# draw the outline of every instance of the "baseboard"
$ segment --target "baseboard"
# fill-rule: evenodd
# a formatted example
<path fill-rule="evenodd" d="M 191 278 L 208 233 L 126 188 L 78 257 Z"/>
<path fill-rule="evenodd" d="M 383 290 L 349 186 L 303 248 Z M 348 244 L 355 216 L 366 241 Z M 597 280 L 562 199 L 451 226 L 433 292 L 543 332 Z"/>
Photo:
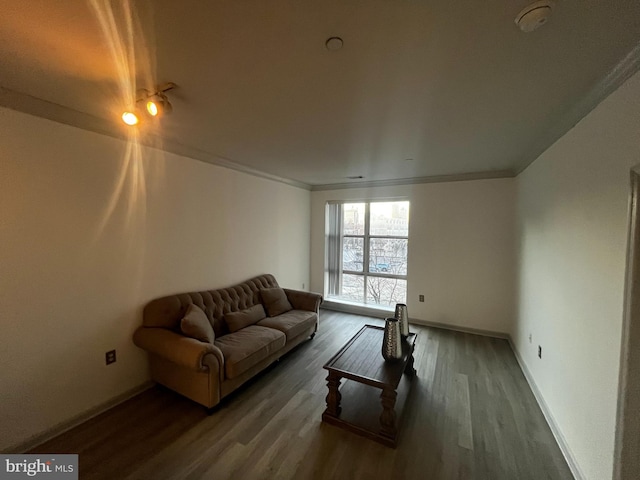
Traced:
<path fill-rule="evenodd" d="M 360 315 L 378 317 L 381 319 L 394 315 L 393 309 L 383 309 L 345 303 L 329 302 L 325 301 L 322 305 L 323 309 Z M 466 333 L 505 339 L 509 338 L 508 334 L 501 332 L 480 329 L 429 321 L 419 319 L 409 318 L 409 323 Z"/>
<path fill-rule="evenodd" d="M 530 372 L 515 346 L 512 339 L 509 335 L 507 338 L 516 359 L 525 377 L 544 416 L 565 459 L 573 475 L 575 480 L 586 480 L 566 440 L 546 403 L 542 394 L 538 388 Z"/>
<path fill-rule="evenodd" d="M 148 381 L 140 385 L 127 391 L 103 403 L 54 426 L 41 433 L 31 437 L 27 440 L 2 451 L 2 453 L 24 453 L 65 432 L 77 426 L 125 401 L 154 386 L 154 382 Z"/>
<path fill-rule="evenodd" d="M 455 325 L 410 318 L 409 323 L 443 329 L 484 336 L 509 340 L 509 335 L 502 332 L 487 330 Z"/>

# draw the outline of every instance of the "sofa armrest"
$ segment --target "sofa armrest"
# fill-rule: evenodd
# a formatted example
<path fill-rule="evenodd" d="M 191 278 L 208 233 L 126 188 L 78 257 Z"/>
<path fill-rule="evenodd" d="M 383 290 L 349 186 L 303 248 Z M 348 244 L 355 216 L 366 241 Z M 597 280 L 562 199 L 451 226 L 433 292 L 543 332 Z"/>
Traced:
<path fill-rule="evenodd" d="M 214 345 L 181 335 L 165 328 L 139 327 L 135 332 L 133 338 L 135 345 L 147 351 L 179 365 L 198 371 L 205 371 L 209 369 L 208 364 L 212 361 L 218 361 L 220 373 L 224 371 L 224 357 L 220 349 Z"/>
<path fill-rule="evenodd" d="M 294 309 L 312 311 L 318 313 L 320 305 L 323 299 L 322 295 L 315 293 L 297 290 L 288 289 L 284 289 L 287 298 Z"/>

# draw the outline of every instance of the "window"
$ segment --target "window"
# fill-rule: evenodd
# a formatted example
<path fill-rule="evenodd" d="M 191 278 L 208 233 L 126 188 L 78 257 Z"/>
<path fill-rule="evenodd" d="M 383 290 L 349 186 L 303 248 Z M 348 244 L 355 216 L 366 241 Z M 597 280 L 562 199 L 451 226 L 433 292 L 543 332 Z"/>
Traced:
<path fill-rule="evenodd" d="M 327 205 L 327 243 L 326 268 L 328 276 L 327 289 L 327 296 L 329 300 L 385 306 L 392 306 L 406 301 L 409 201 L 390 202 L 335 203 Z"/>

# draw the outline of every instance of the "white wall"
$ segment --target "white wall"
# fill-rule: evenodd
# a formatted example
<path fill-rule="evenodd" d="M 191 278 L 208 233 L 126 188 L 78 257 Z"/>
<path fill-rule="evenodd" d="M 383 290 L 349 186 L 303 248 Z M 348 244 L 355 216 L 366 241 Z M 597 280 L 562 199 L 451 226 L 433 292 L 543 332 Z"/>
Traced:
<path fill-rule="evenodd" d="M 298 288 L 309 282 L 309 251 L 310 193 L 304 190 L 145 147 L 136 156 L 128 157 L 126 142 L 0 108 L 1 155 L 0 164 L 0 363 L 0 450 L 18 444 L 148 381 L 145 355 L 131 343 L 132 332 L 141 322 L 141 309 L 147 301 L 165 294 L 227 286 L 261 273 L 272 272 L 283 286 Z M 108 368 L 104 363 L 105 351 L 116 348 L 119 360 Z"/>
<path fill-rule="evenodd" d="M 508 332 L 514 315 L 515 277 L 514 243 L 515 179 L 495 179 L 458 182 L 422 184 L 418 185 L 322 191 L 312 192 L 311 235 L 311 288 L 315 291 L 324 292 L 324 219 L 326 202 L 332 200 L 366 200 L 386 198 L 405 198 L 410 200 L 410 234 L 408 258 L 408 295 L 407 302 L 410 318 L 418 320 L 440 323 L 458 327 L 504 333 Z M 420 294 L 425 294 L 425 303 L 417 302 Z"/>
<path fill-rule="evenodd" d="M 614 437 L 623 304 L 630 167 L 640 163 L 640 74 L 636 74 L 548 150 L 517 178 L 519 258 L 519 310 L 512 334 L 516 346 L 586 479 L 596 480 L 611 478 L 613 461 Z M 543 347 L 542 359 L 537 359 L 537 344 Z"/>

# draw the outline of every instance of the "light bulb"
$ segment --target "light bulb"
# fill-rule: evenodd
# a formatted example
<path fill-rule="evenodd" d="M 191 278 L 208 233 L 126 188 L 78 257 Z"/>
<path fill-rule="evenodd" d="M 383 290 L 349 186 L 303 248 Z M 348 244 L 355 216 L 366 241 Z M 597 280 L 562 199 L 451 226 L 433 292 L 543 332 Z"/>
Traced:
<path fill-rule="evenodd" d="M 157 104 L 153 101 L 148 101 L 146 105 L 147 112 L 152 116 L 157 116 L 159 112 L 159 109 Z"/>
<path fill-rule="evenodd" d="M 122 117 L 121 117 L 125 124 L 132 126 L 133 126 L 139 123 L 139 120 L 136 114 L 132 112 L 126 111 L 122 114 Z"/>

